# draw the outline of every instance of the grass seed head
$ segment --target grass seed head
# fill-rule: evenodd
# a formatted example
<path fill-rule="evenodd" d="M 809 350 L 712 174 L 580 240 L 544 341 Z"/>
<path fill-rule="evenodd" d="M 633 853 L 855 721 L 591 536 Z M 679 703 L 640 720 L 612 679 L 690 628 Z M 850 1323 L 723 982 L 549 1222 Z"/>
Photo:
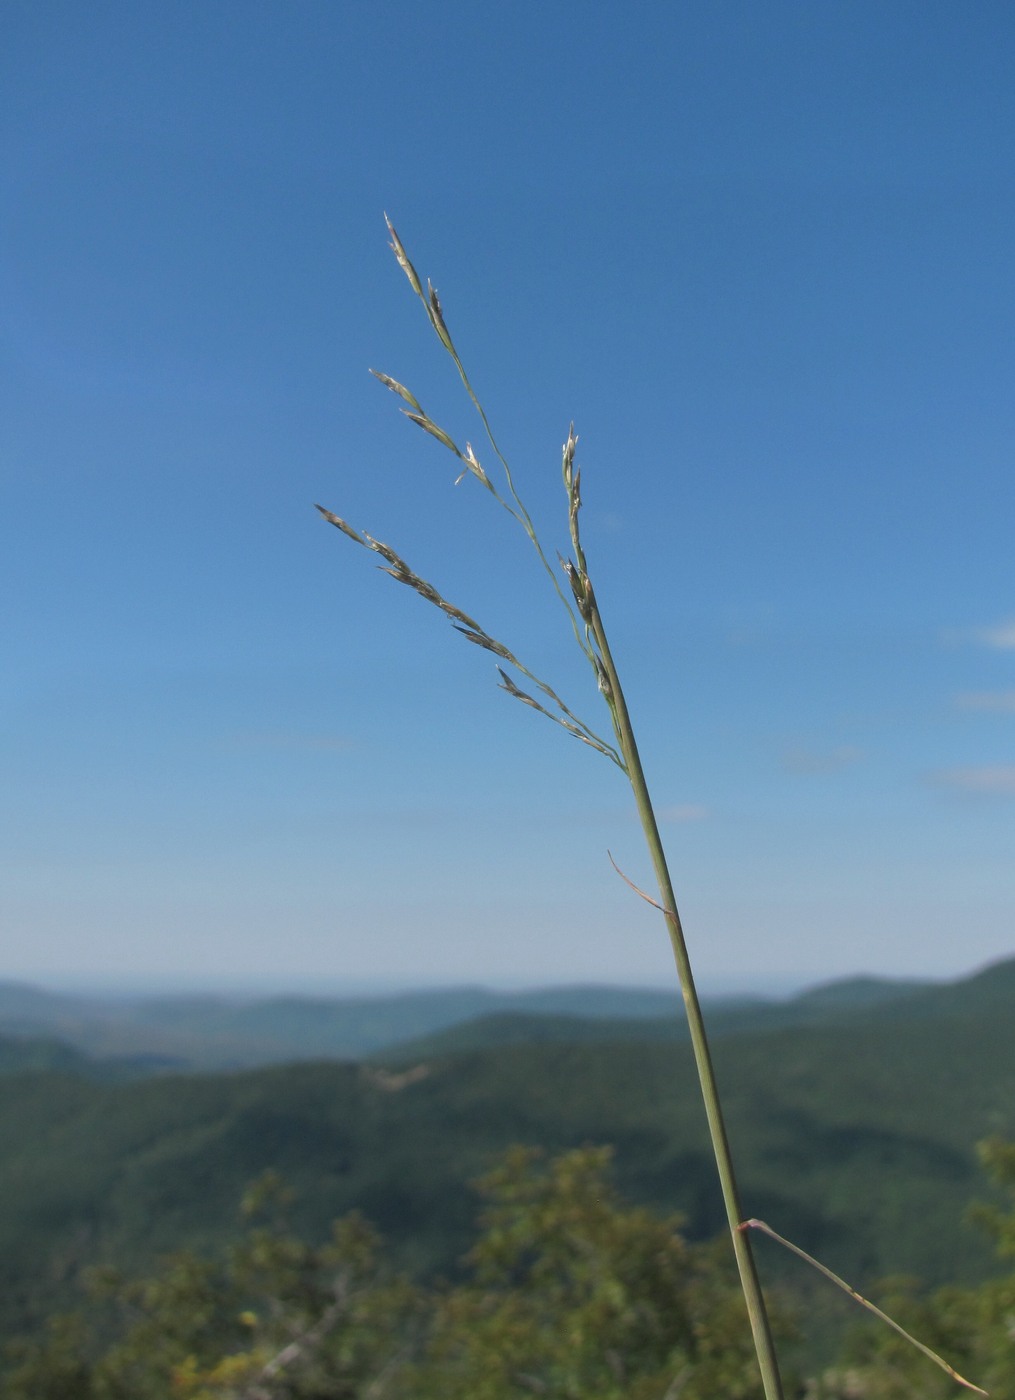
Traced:
<path fill-rule="evenodd" d="M 380 565 L 378 568 L 397 581 L 414 588 L 417 582 L 413 576 L 394 566 L 386 566 Z"/>
<path fill-rule="evenodd" d="M 521 690 L 504 670 L 498 666 L 498 671 L 501 677 L 501 688 L 506 691 L 514 698 L 544 714 L 550 714 L 545 708 L 529 694 Z M 550 717 L 556 719 L 555 715 Z"/>
<path fill-rule="evenodd" d="M 570 584 L 577 608 L 583 620 L 587 623 L 591 621 L 590 586 L 587 576 L 575 566 L 571 560 L 562 558 L 561 563 Z"/>
<path fill-rule="evenodd" d="M 441 599 L 440 608 L 452 619 L 459 621 L 466 627 L 479 633 L 484 630 L 461 610 L 446 600 Z"/>
<path fill-rule="evenodd" d="M 317 503 L 315 507 L 326 521 L 332 524 L 350 538 L 361 544 L 367 543 L 349 524 L 340 517 Z"/>
<path fill-rule="evenodd" d="M 468 470 L 489 490 L 494 491 L 493 485 L 474 453 L 471 443 L 466 443 L 465 459 Z"/>
<path fill-rule="evenodd" d="M 570 493 L 571 487 L 571 480 L 575 453 L 578 439 L 572 422 L 569 428 L 569 436 L 562 449 L 563 459 L 563 473 L 565 484 Z"/>
<path fill-rule="evenodd" d="M 465 627 L 455 623 L 454 626 L 459 633 L 471 642 L 506 660 L 514 659 L 508 648 L 491 637 L 483 631 Z"/>
<path fill-rule="evenodd" d="M 416 398 L 400 383 L 384 373 L 371 369 L 369 372 L 388 388 L 397 394 L 420 414 L 424 413 L 422 407 Z"/>
<path fill-rule="evenodd" d="M 455 354 L 453 343 L 445 323 L 441 305 L 436 290 L 428 278 L 428 306 L 431 320 L 435 330 L 448 351 L 453 355 Z"/>
<path fill-rule="evenodd" d="M 443 444 L 461 460 L 468 461 L 448 433 L 437 425 L 423 411 L 417 412 L 406 409 L 401 411 L 411 420 Z"/>
<path fill-rule="evenodd" d="M 574 471 L 569 498 L 569 529 L 572 543 L 578 558 L 584 563 L 584 556 L 581 548 L 579 522 L 579 514 L 581 506 L 581 499 L 580 490 L 581 476 L 580 467 Z"/>
<path fill-rule="evenodd" d="M 413 265 L 409 259 L 391 221 L 385 213 L 385 220 L 391 239 L 390 245 L 395 254 L 413 289 L 423 299 L 421 283 Z"/>
<path fill-rule="evenodd" d="M 613 693 L 612 686 L 604 664 L 598 655 L 595 655 L 595 663 L 598 688 L 608 703 L 611 701 Z"/>

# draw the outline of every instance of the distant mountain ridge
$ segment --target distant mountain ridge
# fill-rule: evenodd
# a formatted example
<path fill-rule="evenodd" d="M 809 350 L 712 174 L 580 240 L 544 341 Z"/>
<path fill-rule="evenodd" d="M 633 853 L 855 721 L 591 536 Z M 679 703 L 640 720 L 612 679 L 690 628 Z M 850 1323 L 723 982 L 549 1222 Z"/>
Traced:
<path fill-rule="evenodd" d="M 681 1010 L 661 1017 L 649 1014 L 628 1017 L 557 1015 L 513 1010 L 486 1013 L 414 1040 L 401 1042 L 378 1052 L 375 1057 L 396 1063 L 410 1059 L 518 1044 L 561 1043 L 686 1041 L 690 1035 Z M 938 1001 L 929 1002 L 924 1012 L 918 995 L 932 987 L 922 982 L 859 977 L 820 985 L 781 1001 L 749 998 L 706 1001 L 703 1010 L 710 1038 L 811 1026 L 830 1025 L 865 1018 L 883 1008 L 907 1005 L 907 1015 L 931 1014 L 939 1008 Z"/>
<path fill-rule="evenodd" d="M 245 1000 L 209 995 L 126 997 L 73 996 L 7 980 L 0 983 L 0 1037 L 57 1043 L 93 1060 L 116 1061 L 121 1073 L 155 1072 L 166 1069 L 223 1070 L 319 1060 L 358 1060 L 374 1056 L 392 1059 L 504 1044 L 575 1041 L 684 1039 L 687 1034 L 678 992 L 587 984 L 504 993 L 472 985 L 368 997 L 326 998 L 287 995 Z M 948 985 L 860 976 L 815 986 L 783 1001 L 745 996 L 706 1000 L 706 1018 L 713 1037 L 821 1023 L 857 1016 L 864 1018 L 890 1005 L 903 1017 L 960 1013 L 962 1006 L 1015 996 L 1015 958 Z"/>
<path fill-rule="evenodd" d="M 154 1056 L 197 1069 L 236 1069 L 276 1063 L 328 1059 L 360 1059 L 383 1048 L 497 1011 L 510 1010 L 537 1015 L 579 1015 L 593 1018 L 677 1016 L 678 993 L 610 987 L 564 987 L 503 994 L 477 986 L 407 992 L 389 996 L 330 999 L 291 995 L 245 1000 L 208 995 L 124 998 L 78 997 L 9 981 L 0 985 L 0 1036 L 58 1041 L 85 1055 L 101 1058 Z"/>

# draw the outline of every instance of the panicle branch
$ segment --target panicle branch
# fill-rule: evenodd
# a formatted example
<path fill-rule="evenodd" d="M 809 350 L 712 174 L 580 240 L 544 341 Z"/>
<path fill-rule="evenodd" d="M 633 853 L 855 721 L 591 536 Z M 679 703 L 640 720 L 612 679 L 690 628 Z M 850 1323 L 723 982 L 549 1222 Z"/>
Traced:
<path fill-rule="evenodd" d="M 361 546 L 379 555 L 385 562 L 380 569 L 397 581 L 410 587 L 421 597 L 449 617 L 456 630 L 469 641 L 490 652 L 512 666 L 538 688 L 553 703 L 559 714 L 545 707 L 517 687 L 499 666 L 498 671 L 502 678 L 501 688 L 546 716 L 624 769 L 624 763 L 619 753 L 597 734 L 568 707 L 555 690 L 526 667 L 510 649 L 489 634 L 478 621 L 444 598 L 434 586 L 415 572 L 394 549 L 365 532 L 360 533 L 335 513 L 318 504 L 316 508 L 324 519 Z"/>

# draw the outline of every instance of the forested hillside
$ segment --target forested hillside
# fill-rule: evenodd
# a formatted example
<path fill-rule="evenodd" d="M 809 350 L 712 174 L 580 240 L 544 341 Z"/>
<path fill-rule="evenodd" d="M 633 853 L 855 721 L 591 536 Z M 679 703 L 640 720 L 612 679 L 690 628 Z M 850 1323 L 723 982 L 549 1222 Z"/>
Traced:
<path fill-rule="evenodd" d="M 0 1075 L 0 1279 L 5 1333 L 29 1328 L 71 1291 L 81 1267 L 98 1262 L 144 1271 L 166 1250 L 222 1244 L 238 1229 L 237 1203 L 251 1181 L 272 1168 L 294 1189 L 293 1223 L 311 1239 L 349 1209 L 361 1210 L 382 1232 L 394 1260 L 418 1277 L 454 1271 L 474 1229 L 475 1201 L 465 1185 L 517 1142 L 557 1151 L 596 1142 L 613 1145 L 619 1190 L 634 1202 L 685 1214 L 690 1239 L 705 1239 L 722 1226 L 697 1087 L 686 1046 L 671 1042 L 582 1039 L 510 1044 L 404 1058 L 400 1064 L 302 1064 L 227 1075 L 159 1075 L 116 1083 L 79 1073 L 83 1062 Z M 1007 963 L 960 988 L 952 999 L 921 991 L 875 1006 L 867 996 L 845 1017 L 838 999 L 828 1023 L 726 1034 L 716 1041 L 715 1056 L 742 1178 L 746 1207 L 860 1285 L 889 1273 L 915 1273 L 929 1284 L 975 1280 L 995 1267 L 988 1242 L 962 1222 L 969 1199 L 986 1191 L 973 1148 L 987 1135 L 1015 1138 L 1015 1027 Z"/>

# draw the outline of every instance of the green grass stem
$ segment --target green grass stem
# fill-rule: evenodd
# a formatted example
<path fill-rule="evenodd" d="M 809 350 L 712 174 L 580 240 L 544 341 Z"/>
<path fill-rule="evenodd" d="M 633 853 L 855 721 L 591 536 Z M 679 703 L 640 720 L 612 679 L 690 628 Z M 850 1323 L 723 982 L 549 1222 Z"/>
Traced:
<path fill-rule="evenodd" d="M 717 1084 L 702 1013 L 664 849 L 625 698 L 595 596 L 589 586 L 588 595 L 591 630 L 606 673 L 609 689 L 605 694 L 614 716 L 619 742 L 657 882 L 678 975 L 688 1023 L 696 1069 L 704 1103 L 710 1138 L 766 1400 L 782 1400 L 783 1390 L 770 1324 L 749 1240 L 741 1225 L 743 1213 Z"/>

